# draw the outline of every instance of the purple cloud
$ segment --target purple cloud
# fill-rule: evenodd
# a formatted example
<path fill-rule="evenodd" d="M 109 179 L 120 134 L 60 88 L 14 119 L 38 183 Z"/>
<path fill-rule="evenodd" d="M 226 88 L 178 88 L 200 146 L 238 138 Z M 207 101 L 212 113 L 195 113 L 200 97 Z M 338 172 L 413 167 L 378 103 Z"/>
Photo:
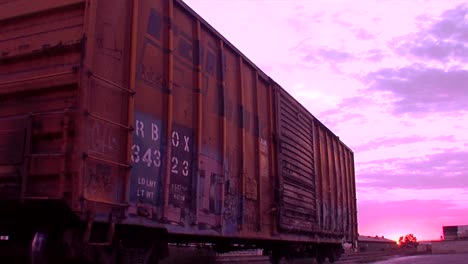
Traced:
<path fill-rule="evenodd" d="M 366 76 L 367 80 L 371 81 L 370 91 L 388 91 L 393 93 L 397 100 L 394 103 L 394 108 L 393 113 L 397 115 L 408 113 L 417 113 L 423 115 L 427 115 L 436 112 L 452 112 L 468 109 L 468 96 L 466 84 L 468 83 L 468 71 L 459 69 L 447 70 L 432 68 L 427 68 L 420 64 L 415 64 L 398 69 L 381 69 Z"/>
<path fill-rule="evenodd" d="M 449 39 L 464 42 L 468 42 L 468 24 L 467 20 L 468 10 L 468 5 L 464 4 L 460 5 L 454 9 L 444 12 L 442 16 L 442 20 L 435 23 L 429 31 L 432 34 L 436 37 L 440 39 Z"/>
<path fill-rule="evenodd" d="M 379 138 L 371 141 L 365 144 L 353 148 L 355 152 L 366 151 L 371 150 L 379 148 L 385 148 L 397 146 L 403 144 L 407 144 L 419 142 L 427 141 L 427 138 L 421 136 L 415 135 L 411 136 L 404 137 L 388 138 Z"/>
<path fill-rule="evenodd" d="M 357 120 L 359 124 L 360 123 L 363 124 L 367 122 L 368 121 L 365 115 L 361 114 L 353 113 L 344 113 L 340 111 L 336 111 L 341 115 L 336 115 L 336 117 L 330 117 L 333 115 L 332 112 L 333 110 L 329 111 L 320 113 L 320 119 L 326 126 L 332 130 L 338 128 L 339 124 L 344 122 L 348 122 L 352 120 Z"/>
<path fill-rule="evenodd" d="M 355 37 L 358 39 L 364 40 L 368 40 L 375 39 L 375 36 L 366 30 L 361 28 L 362 29 L 359 29 L 355 30 Z"/>
<path fill-rule="evenodd" d="M 393 111 L 394 115 L 409 114 L 422 116 L 437 112 L 454 113 L 468 109 L 468 96 L 466 84 L 468 80 L 468 71 L 461 68 L 462 63 L 468 60 L 468 22 L 465 18 L 468 14 L 468 5 L 461 5 L 443 13 L 438 20 L 430 20 L 426 17 L 418 17 L 420 21 L 429 21 L 429 25 L 421 28 L 419 32 L 405 36 L 390 44 L 396 53 L 405 56 L 409 56 L 424 61 L 396 69 L 384 68 L 367 74 L 364 79 L 370 84 L 368 92 L 377 91 L 391 92 L 394 96 Z M 433 60 L 439 62 L 458 62 L 458 66 L 454 66 L 450 69 L 431 67 L 426 65 L 427 60 Z"/>
<path fill-rule="evenodd" d="M 357 176 L 363 181 L 356 184 L 360 187 L 408 188 L 413 189 L 429 189 L 452 188 L 459 188 L 463 186 L 468 186 L 468 165 L 465 160 L 468 160 L 468 151 L 454 151 L 453 150 L 426 156 L 424 160 L 418 159 L 394 159 L 377 161 L 366 163 L 366 169 L 361 169 Z"/>
<path fill-rule="evenodd" d="M 382 50 L 378 49 L 370 49 L 364 56 L 364 58 L 369 61 L 376 62 L 378 62 L 382 60 L 385 56 L 384 52 Z"/>
<path fill-rule="evenodd" d="M 468 47 L 462 43 L 456 43 L 446 41 L 442 41 L 431 39 L 426 38 L 419 43 L 418 44 L 414 43 L 400 47 L 400 50 L 418 57 L 425 59 L 430 59 L 447 62 L 452 58 L 456 58 L 464 61 L 468 61 Z"/>
<path fill-rule="evenodd" d="M 308 62 L 311 61 L 319 61 L 319 60 L 332 62 L 337 63 L 342 63 L 351 60 L 355 58 L 353 54 L 334 49 L 320 49 L 317 51 L 311 52 L 307 55 L 305 56 L 304 60 Z"/>
<path fill-rule="evenodd" d="M 305 11 L 304 12 L 304 7 L 299 5 L 299 6 L 295 7 L 295 12 L 294 16 L 292 16 L 286 19 L 286 22 L 290 25 L 298 32 L 306 32 L 311 26 L 311 22 L 317 23 L 321 23 L 323 21 L 325 14 L 325 12 L 319 12 L 314 14 L 310 14 Z"/>
<path fill-rule="evenodd" d="M 390 104 L 386 105 L 391 113 L 398 116 L 405 114 L 421 117 L 440 112 L 452 115 L 468 109 L 468 95 L 467 91 L 468 71 L 463 68 L 463 61 L 468 61 L 468 20 L 464 18 L 468 15 L 468 5 L 461 5 L 443 13 L 438 19 L 433 20 L 424 15 L 415 19 L 426 22 L 419 32 L 401 37 L 398 41 L 391 41 L 390 46 L 398 55 L 420 59 L 421 63 L 417 63 L 398 68 L 382 68 L 366 74 L 361 80 L 368 85 L 368 89 L 362 91 L 362 96 L 346 99 L 337 107 L 343 112 L 347 109 L 357 109 L 363 105 L 368 105 L 374 102 L 370 99 L 377 93 L 390 92 L 390 95 L 386 95 Z M 336 49 L 322 49 L 314 52 L 309 52 L 304 61 L 328 61 L 336 67 L 338 64 L 357 59 L 357 55 Z M 358 57 L 371 62 L 381 62 L 386 56 L 385 51 L 377 48 L 363 53 Z M 434 60 L 438 62 L 451 62 L 452 68 L 430 66 L 426 64 L 427 60 Z M 335 22 L 352 31 L 352 27 L 336 18 Z M 332 114 L 336 117 L 338 113 L 331 113 L 323 112 L 322 115 L 328 116 Z"/>
<path fill-rule="evenodd" d="M 373 100 L 370 98 L 366 97 L 354 96 L 356 97 L 351 97 L 343 99 L 339 105 L 338 104 L 338 108 L 357 108 L 363 105 L 367 105 L 373 103 Z"/>
<path fill-rule="evenodd" d="M 346 110 L 355 109 L 360 107 L 363 105 L 369 105 L 373 103 L 373 100 L 370 98 L 362 96 L 353 96 L 355 97 L 350 97 L 342 99 L 342 101 L 338 104 L 336 108 L 331 109 L 324 111 L 320 113 L 320 116 L 324 118 L 328 118 L 334 116 L 343 114 L 349 111 Z M 360 114 L 359 115 L 355 115 L 355 117 L 364 117 L 364 115 Z"/>
<path fill-rule="evenodd" d="M 421 29 L 419 32 L 402 37 L 395 43 L 390 44 L 399 55 L 407 55 L 426 60 L 433 60 L 443 62 L 447 62 L 454 59 L 466 62 L 468 59 L 468 30 L 468 23 L 466 17 L 468 13 L 468 5 L 461 5 L 453 9 L 449 10 L 443 13 L 440 19 L 426 27 Z"/>
<path fill-rule="evenodd" d="M 325 111 L 320 112 L 317 116 L 326 125 L 331 128 L 336 128 L 340 123 L 347 122 L 357 119 L 358 123 L 364 124 L 368 121 L 365 114 L 357 113 L 353 113 L 347 110 L 359 108 L 360 106 L 372 104 L 372 99 L 365 97 L 361 97 L 355 96 L 357 97 L 351 97 L 343 99 L 336 107 Z"/>

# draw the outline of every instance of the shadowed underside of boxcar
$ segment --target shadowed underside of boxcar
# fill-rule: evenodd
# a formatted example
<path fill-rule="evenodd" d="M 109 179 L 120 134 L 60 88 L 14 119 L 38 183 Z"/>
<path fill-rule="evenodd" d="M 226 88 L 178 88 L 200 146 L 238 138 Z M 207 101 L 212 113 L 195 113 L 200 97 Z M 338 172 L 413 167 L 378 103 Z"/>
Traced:
<path fill-rule="evenodd" d="M 0 252 L 2 257 L 18 258 L 34 263 L 59 263 L 67 259 L 95 260 L 104 263 L 152 263 L 163 257 L 168 243 L 196 243 L 213 246 L 217 251 L 235 250 L 240 246 L 262 248 L 277 262 L 283 257 L 313 256 L 322 262 L 326 256 L 332 260 L 339 255 L 342 243 L 354 243 L 357 235 L 356 203 L 353 153 L 326 127 L 180 0 L 92 0 L 32 1 L 17 0 L 0 3 L 0 201 L 5 216 L 0 219 Z"/>

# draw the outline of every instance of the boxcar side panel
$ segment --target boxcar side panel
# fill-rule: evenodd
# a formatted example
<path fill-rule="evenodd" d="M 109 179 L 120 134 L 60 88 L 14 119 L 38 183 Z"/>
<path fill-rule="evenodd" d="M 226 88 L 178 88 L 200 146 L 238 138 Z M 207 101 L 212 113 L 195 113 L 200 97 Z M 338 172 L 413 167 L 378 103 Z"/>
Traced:
<path fill-rule="evenodd" d="M 270 236 L 274 230 L 273 225 L 274 214 L 272 213 L 275 207 L 274 203 L 275 185 L 274 186 L 275 178 L 272 170 L 273 164 L 271 149 L 273 145 L 272 142 L 272 122 L 273 117 L 271 109 L 271 105 L 272 100 L 270 96 L 271 90 L 271 83 L 263 80 L 257 75 L 257 108 L 259 124 L 259 134 L 257 138 L 259 160 L 258 169 L 258 175 L 259 179 L 258 186 L 258 194 L 259 231 L 267 236 Z"/>
<path fill-rule="evenodd" d="M 337 185 L 336 183 L 337 188 L 336 193 L 337 191 L 337 230 L 340 232 L 344 232 L 343 227 L 343 220 L 342 213 L 343 207 L 342 190 L 343 186 L 341 170 L 340 157 L 339 146 L 340 142 L 336 140 L 333 145 L 334 153 L 335 170 L 337 181 Z"/>
<path fill-rule="evenodd" d="M 192 185 L 192 178 L 194 159 L 193 154 L 194 150 L 193 141 L 193 130 L 196 111 L 195 104 L 194 81 L 195 73 L 193 65 L 193 46 L 194 26 L 191 20 L 181 11 L 177 7 L 169 7 L 172 11 L 172 24 L 170 32 L 167 33 L 172 35 L 172 44 L 171 54 L 167 54 L 172 57 L 172 69 L 166 69 L 167 72 L 173 71 L 172 78 L 171 91 L 172 111 L 172 122 L 171 126 L 172 130 L 167 130 L 166 144 L 168 145 L 170 156 L 167 160 L 169 175 L 163 175 L 168 180 L 165 184 L 165 203 L 164 220 L 182 225 L 188 224 L 191 207 Z"/>
<path fill-rule="evenodd" d="M 335 135 L 313 116 L 285 91 L 278 87 L 277 94 L 276 120 L 279 138 L 278 157 L 279 179 L 278 183 L 280 203 L 279 225 L 282 233 L 311 234 L 319 234 L 323 238 L 331 238 L 337 240 L 343 237 L 348 241 L 353 241 L 355 220 L 350 219 L 348 225 L 345 224 L 347 215 L 352 212 L 351 208 L 355 202 L 354 190 L 350 180 L 355 176 L 350 169 L 354 167 L 349 157 L 352 153 Z"/>
<path fill-rule="evenodd" d="M 224 164 L 224 169 L 226 180 L 224 209 L 223 216 L 224 220 L 223 227 L 223 233 L 226 235 L 235 235 L 240 230 L 242 219 L 242 172 L 243 174 L 242 166 L 243 152 L 241 125 L 242 120 L 241 109 L 241 90 L 240 77 L 241 69 L 239 57 L 231 48 L 224 47 L 225 91 L 226 109 L 225 113 L 227 121 L 226 132 L 226 161 Z"/>
<path fill-rule="evenodd" d="M 126 0 L 112 1 L 90 1 L 88 7 L 89 12 L 88 19 L 93 22 L 88 25 L 85 33 L 88 38 L 83 65 L 81 87 L 82 91 L 81 104 L 85 116 L 81 125 L 81 138 L 85 144 L 82 148 L 85 155 L 83 167 L 83 197 L 90 209 L 97 215 L 102 214 L 105 218 L 112 208 L 119 207 L 122 214 L 125 210 L 127 186 L 126 181 L 126 175 L 129 168 L 127 161 L 127 141 L 128 135 L 131 131 L 128 121 L 128 105 L 129 99 L 132 95 L 129 89 L 129 70 L 131 7 L 130 1 Z"/>
<path fill-rule="evenodd" d="M 316 156 L 316 159 L 320 164 L 321 171 L 318 177 L 321 179 L 322 185 L 321 192 L 322 200 L 318 201 L 322 204 L 322 223 L 321 230 L 326 231 L 330 231 L 330 211 L 331 197 L 329 184 L 330 180 L 327 176 L 328 174 L 328 159 L 326 158 L 328 154 L 326 146 L 327 143 L 324 131 L 317 125 L 318 129 L 319 144 L 320 152 L 320 156 Z"/>
<path fill-rule="evenodd" d="M 351 176 L 350 169 L 353 165 L 350 162 L 348 158 L 352 153 L 336 136 L 317 120 L 314 123 L 316 133 L 319 138 L 318 140 L 320 152 L 316 154 L 316 158 L 320 167 L 318 176 L 318 181 L 322 183 L 321 194 L 319 195 L 322 206 L 321 212 L 323 221 L 322 230 L 332 234 L 344 234 L 348 240 L 352 238 L 349 235 L 352 230 L 354 222 L 350 219 L 348 221 L 348 213 L 351 209 L 352 204 L 355 200 L 352 187 L 349 181 Z"/>
<path fill-rule="evenodd" d="M 132 150 L 133 167 L 131 174 L 130 199 L 130 215 L 146 218 L 152 222 L 166 224 L 170 230 L 180 233 L 230 234 L 235 236 L 240 230 L 247 236 L 256 236 L 261 229 L 262 203 L 260 196 L 261 175 L 268 179 L 270 164 L 270 125 L 271 114 L 269 101 L 259 102 L 259 97 L 268 98 L 268 84 L 258 74 L 258 70 L 247 61 L 221 37 L 178 1 L 139 1 L 137 74 L 136 79 L 135 116 Z M 269 193 L 271 203 L 273 195 Z"/>
<path fill-rule="evenodd" d="M 315 189 L 314 150 L 312 123 L 312 118 L 290 95 L 280 88 L 279 91 L 278 113 L 279 139 L 279 156 L 278 160 L 279 168 L 279 177 L 281 177 L 280 194 L 280 227 L 287 231 L 294 231 L 311 232 L 317 228 L 316 223 L 316 206 L 315 201 L 316 197 Z"/>
<path fill-rule="evenodd" d="M 172 125 L 171 115 L 172 107 L 168 101 L 171 96 L 169 84 L 169 79 L 172 73 L 165 70 L 172 60 L 167 51 L 170 44 L 168 25 L 164 23 L 164 17 L 168 14 L 167 8 L 163 1 L 138 1 L 136 44 L 136 59 L 134 111 L 133 116 L 134 121 L 132 125 L 134 129 L 132 138 L 131 153 L 132 170 L 130 175 L 129 198 L 130 207 L 128 212 L 131 217 L 138 216 L 143 219 L 159 219 L 163 216 L 164 198 L 166 190 L 166 179 L 167 155 L 170 132 L 168 135 L 168 125 Z"/>
<path fill-rule="evenodd" d="M 346 191 L 347 186 L 345 181 L 346 177 L 345 172 L 345 167 L 343 162 L 344 156 L 343 146 L 341 142 L 338 142 L 337 147 L 338 157 L 338 164 L 341 177 L 340 176 L 341 192 L 341 204 L 340 202 L 341 208 L 340 206 L 341 214 L 341 229 L 347 236 L 347 230 L 348 230 L 346 225 L 347 219 L 347 198 L 346 200 L 347 190 Z"/>
<path fill-rule="evenodd" d="M 199 163 L 199 186 L 197 195 L 199 196 L 198 221 L 200 225 L 201 229 L 214 229 L 219 232 L 221 225 L 221 214 L 223 202 L 224 183 L 223 162 L 223 150 L 225 143 L 223 139 L 225 129 L 223 116 L 224 110 L 224 89 L 221 84 L 220 80 L 222 75 L 222 70 L 220 44 L 218 38 L 211 33 L 207 28 L 201 27 L 201 37 L 199 42 L 202 77 L 201 90 L 201 94 L 203 102 L 201 110 L 202 120 L 202 126 L 198 133 L 201 133 L 201 139 Z"/>
<path fill-rule="evenodd" d="M 251 67 L 244 62 L 243 67 L 243 79 L 244 101 L 242 106 L 243 118 L 243 127 L 245 135 L 245 139 L 244 144 L 245 148 L 244 167 L 243 177 L 244 177 L 245 190 L 244 194 L 243 227 L 244 234 L 248 235 L 256 232 L 258 228 L 258 203 L 258 185 L 257 164 L 258 158 L 257 153 L 257 146 L 255 138 L 256 128 L 258 124 L 258 116 L 256 112 L 256 98 L 255 94 L 256 90 L 255 73 Z"/>
<path fill-rule="evenodd" d="M 353 216 L 352 227 L 353 233 L 352 231 L 352 236 L 356 241 L 357 242 L 358 233 L 358 229 L 357 208 L 356 190 L 355 175 L 355 170 L 354 163 L 355 165 L 354 157 L 354 153 L 350 151 L 349 152 L 350 160 L 349 164 L 350 164 L 351 171 L 350 175 L 351 181 L 351 188 L 353 196 L 352 199 L 352 204 L 353 210 L 351 214 Z"/>

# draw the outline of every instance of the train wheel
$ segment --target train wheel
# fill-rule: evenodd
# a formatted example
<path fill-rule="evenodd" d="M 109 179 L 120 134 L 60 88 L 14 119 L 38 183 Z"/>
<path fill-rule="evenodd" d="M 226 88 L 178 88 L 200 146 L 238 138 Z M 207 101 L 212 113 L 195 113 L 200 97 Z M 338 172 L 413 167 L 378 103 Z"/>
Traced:
<path fill-rule="evenodd" d="M 160 259 L 161 258 L 162 258 L 161 254 L 158 249 L 158 244 L 156 243 L 152 243 L 145 255 L 145 257 L 144 264 L 158 264 Z"/>
<path fill-rule="evenodd" d="M 325 263 L 326 258 L 327 257 L 319 252 L 316 257 L 316 261 L 318 264 L 322 264 Z"/>
<path fill-rule="evenodd" d="M 32 238 L 31 244 L 30 261 L 31 264 L 38 264 L 47 263 L 46 243 L 48 242 L 48 235 L 46 232 L 42 231 L 38 231 L 36 232 L 35 232 Z"/>
<path fill-rule="evenodd" d="M 295 261 L 293 259 L 287 256 L 274 254 L 270 257 L 270 262 L 273 264 L 291 264 Z"/>
<path fill-rule="evenodd" d="M 340 259 L 341 255 L 343 252 L 343 248 L 340 246 L 335 246 L 329 250 L 328 257 L 330 263 L 334 263 L 336 261 Z"/>
<path fill-rule="evenodd" d="M 65 259 L 63 253 L 64 252 L 63 247 L 61 233 L 60 231 L 52 231 L 49 229 L 38 229 L 33 234 L 31 239 L 30 250 L 30 264 L 48 264 L 63 263 Z"/>
<path fill-rule="evenodd" d="M 288 259 L 287 261 L 285 257 L 280 257 L 282 258 L 270 258 L 270 262 L 273 264 L 287 264 L 292 262 L 289 262 Z"/>

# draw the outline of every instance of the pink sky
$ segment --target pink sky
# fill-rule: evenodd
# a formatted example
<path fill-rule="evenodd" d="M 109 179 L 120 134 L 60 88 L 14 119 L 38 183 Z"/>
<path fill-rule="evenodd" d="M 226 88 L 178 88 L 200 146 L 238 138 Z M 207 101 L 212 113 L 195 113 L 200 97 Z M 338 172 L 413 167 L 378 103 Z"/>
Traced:
<path fill-rule="evenodd" d="M 394 239 L 413 232 L 419 240 L 438 239 L 442 234 L 442 226 L 468 224 L 468 64 L 468 6 L 464 0 L 292 0 L 183 0 L 265 72 L 302 103 L 313 114 L 355 151 L 359 228 L 360 235 L 381 235 Z"/>

